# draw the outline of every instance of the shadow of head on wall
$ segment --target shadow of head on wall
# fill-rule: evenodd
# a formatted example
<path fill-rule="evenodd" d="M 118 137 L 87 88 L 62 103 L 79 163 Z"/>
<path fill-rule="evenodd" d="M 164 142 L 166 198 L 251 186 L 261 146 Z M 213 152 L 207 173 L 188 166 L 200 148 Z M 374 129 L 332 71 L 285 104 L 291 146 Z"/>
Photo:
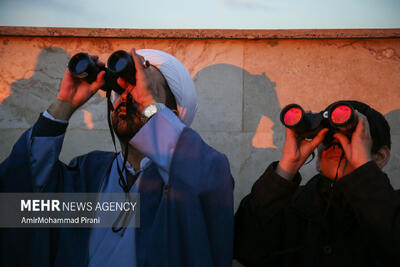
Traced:
<path fill-rule="evenodd" d="M 48 47 L 40 51 L 38 55 L 34 70 L 26 69 L 29 64 L 18 66 L 24 78 L 16 81 L 11 84 L 10 91 L 10 95 L 0 103 L 0 128 L 27 128 L 35 122 L 41 112 L 45 111 L 56 98 L 65 71 L 70 57 L 68 53 L 63 49 L 56 47 Z M 79 108 L 80 112 L 77 112 L 71 120 L 73 127 L 92 130 L 95 126 L 105 128 L 106 122 L 106 107 L 104 101 L 104 94 L 96 94 L 86 103 L 84 108 Z M 96 126 L 94 121 L 98 122 Z"/>
<path fill-rule="evenodd" d="M 258 149 L 276 149 L 282 140 L 283 128 L 279 120 L 279 116 L 281 107 L 276 92 L 276 83 L 270 80 L 265 73 L 257 74 L 252 74 L 244 69 L 233 65 L 225 64 L 216 64 L 204 68 L 195 75 L 194 79 L 198 96 L 198 111 L 192 127 L 201 132 L 223 132 L 248 134 L 252 135 L 251 144 L 252 147 Z"/>
<path fill-rule="evenodd" d="M 63 49 L 56 47 L 47 47 L 41 51 L 37 58 L 37 60 L 34 71 L 26 69 L 24 78 L 11 83 L 10 94 L 0 105 L 0 111 L 2 115 L 0 121 L 0 127 L 7 128 L 11 127 L 16 128 L 23 128 L 28 127 L 36 121 L 40 113 L 47 109 L 50 104 L 56 97 L 61 80 L 66 69 L 66 65 L 69 59 L 69 54 Z M 27 66 L 21 66 L 22 69 Z M 28 76 L 32 73 L 31 77 Z"/>
<path fill-rule="evenodd" d="M 253 74 L 237 66 L 226 64 L 216 64 L 207 67 L 198 72 L 194 77 L 198 98 L 198 111 L 194 120 L 192 127 L 199 132 L 206 142 L 226 155 L 230 162 L 231 172 L 235 180 L 235 199 L 239 200 L 249 192 L 253 183 L 271 162 L 279 159 L 281 153 L 279 149 L 282 144 L 284 129 L 279 121 L 280 105 L 276 91 L 276 84 L 265 73 Z M 240 203 L 236 201 L 236 206 Z"/>

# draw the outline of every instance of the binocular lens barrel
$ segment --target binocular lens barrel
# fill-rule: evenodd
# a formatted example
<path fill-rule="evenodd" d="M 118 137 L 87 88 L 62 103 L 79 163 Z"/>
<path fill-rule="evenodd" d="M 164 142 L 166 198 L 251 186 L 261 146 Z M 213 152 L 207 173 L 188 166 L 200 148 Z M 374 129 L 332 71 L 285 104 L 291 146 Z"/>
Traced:
<path fill-rule="evenodd" d="M 136 84 L 136 80 L 135 78 L 136 74 L 136 70 L 134 64 L 133 59 L 131 55 L 125 51 L 121 50 L 119 50 L 113 53 L 109 58 L 107 64 L 110 71 L 111 72 L 112 72 L 115 77 L 121 77 L 128 82 L 134 85 Z"/>
<path fill-rule="evenodd" d="M 349 107 L 351 106 L 341 104 L 337 106 L 331 111 L 330 118 L 333 123 L 337 125 L 344 124 L 348 122 L 351 119 L 353 110 Z"/>
<path fill-rule="evenodd" d="M 77 73 L 81 73 L 84 72 L 87 67 L 89 63 L 90 62 L 86 59 L 83 59 L 79 60 L 75 66 L 74 70 L 76 74 Z"/>
<path fill-rule="evenodd" d="M 121 72 L 126 66 L 128 64 L 128 60 L 129 56 L 125 51 L 120 50 L 115 52 L 109 57 L 108 62 L 108 66 L 111 71 L 115 73 Z"/>
<path fill-rule="evenodd" d="M 93 60 L 87 53 L 78 53 L 72 57 L 68 64 L 68 68 L 72 75 L 77 78 L 82 79 L 90 83 L 94 82 L 96 80 L 97 76 L 97 75 L 100 71 L 100 69 Z"/>
<path fill-rule="evenodd" d="M 290 127 L 294 126 L 300 122 L 303 116 L 303 111 L 301 108 L 297 107 L 290 107 L 284 114 L 283 121 L 286 127 Z"/>
<path fill-rule="evenodd" d="M 346 102 L 340 101 L 331 105 L 331 106 L 328 112 L 328 117 L 331 127 L 336 131 L 341 132 L 344 134 L 351 135 L 355 128 L 358 122 L 358 119 L 352 106 Z"/>
<path fill-rule="evenodd" d="M 127 65 L 128 61 L 126 58 L 119 58 L 116 62 L 115 67 L 115 71 L 117 72 L 123 70 L 126 65 Z"/>
<path fill-rule="evenodd" d="M 300 105 L 294 104 L 287 105 L 281 112 L 280 117 L 281 122 L 284 126 L 291 129 L 296 132 L 300 136 L 307 138 L 312 138 L 319 129 L 320 125 L 321 118 L 320 114 L 316 114 L 306 113 Z"/>
<path fill-rule="evenodd" d="M 126 58 L 122 57 L 115 56 L 117 57 L 112 58 L 110 63 L 109 66 L 110 70 L 116 73 L 117 73 L 123 70 L 129 61 Z"/>
<path fill-rule="evenodd" d="M 79 53 L 74 55 L 70 60 L 68 64 L 68 68 L 72 75 L 77 78 L 84 80 L 90 83 L 96 81 L 98 73 L 102 70 L 106 71 L 105 79 L 106 85 L 102 89 L 106 91 L 112 90 L 119 94 L 123 94 L 124 89 L 119 86 L 117 81 L 119 77 L 121 77 L 130 84 L 135 85 L 136 83 L 136 71 L 133 59 L 131 55 L 125 51 L 119 50 L 111 54 L 107 62 L 108 68 L 103 67 L 101 68 L 96 64 L 89 54 L 85 53 Z"/>

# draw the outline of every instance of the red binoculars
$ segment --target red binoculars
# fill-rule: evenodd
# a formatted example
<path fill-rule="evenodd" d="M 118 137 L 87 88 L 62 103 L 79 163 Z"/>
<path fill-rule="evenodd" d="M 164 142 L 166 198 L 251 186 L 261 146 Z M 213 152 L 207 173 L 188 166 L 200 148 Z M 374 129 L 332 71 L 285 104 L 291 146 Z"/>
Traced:
<path fill-rule="evenodd" d="M 291 104 L 282 109 L 280 116 L 280 120 L 284 126 L 293 130 L 300 136 L 306 138 L 314 138 L 320 130 L 324 128 L 329 128 L 331 133 L 334 132 L 340 132 L 350 137 L 358 122 L 358 119 L 351 104 L 345 101 L 339 101 L 332 104 L 327 108 L 319 113 L 305 112 L 301 106 L 296 104 Z"/>

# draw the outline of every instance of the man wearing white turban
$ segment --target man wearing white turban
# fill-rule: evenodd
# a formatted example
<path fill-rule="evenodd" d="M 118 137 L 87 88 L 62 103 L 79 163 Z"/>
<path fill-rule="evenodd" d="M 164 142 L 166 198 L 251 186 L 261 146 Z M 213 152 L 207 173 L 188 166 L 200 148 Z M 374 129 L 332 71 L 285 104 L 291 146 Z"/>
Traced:
<path fill-rule="evenodd" d="M 77 81 L 67 69 L 64 75 L 57 98 L 15 145 L 10 155 L 0 166 L 0 192 L 94 192 L 111 193 L 136 192 L 140 194 L 140 227 L 136 228 L 122 226 L 117 223 L 111 228 L 59 228 L 31 230 L 28 237 L 16 234 L 12 238 L 19 238 L 15 243 L 26 246 L 30 253 L 24 261 L 30 266 L 169 266 L 173 267 L 200 266 L 231 266 L 233 242 L 233 182 L 227 157 L 206 144 L 195 131 L 189 128 L 197 108 L 197 98 L 194 84 L 186 68 L 174 57 L 164 52 L 150 49 L 131 50 L 136 70 L 136 84 L 132 85 L 120 77 L 117 82 L 125 91 L 120 95 L 114 95 L 114 110 L 112 114 L 112 127 L 120 142 L 123 153 L 116 153 L 96 151 L 73 159 L 69 165 L 60 162 L 58 158 L 69 119 L 76 110 L 90 99 L 104 84 L 104 71 L 98 73 L 96 82 Z M 22 259 L 11 256 L 17 252 L 0 240 L 0 256 L 9 255 L 1 262 L 10 267 Z M 92 56 L 97 65 L 103 66 L 96 56 Z"/>

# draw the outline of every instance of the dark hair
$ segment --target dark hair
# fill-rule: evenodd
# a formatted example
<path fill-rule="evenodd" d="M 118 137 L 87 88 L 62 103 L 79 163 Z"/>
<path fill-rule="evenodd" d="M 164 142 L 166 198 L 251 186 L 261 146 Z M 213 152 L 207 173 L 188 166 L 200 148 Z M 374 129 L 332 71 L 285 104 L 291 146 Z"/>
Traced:
<path fill-rule="evenodd" d="M 390 127 L 387 121 L 383 115 L 379 112 L 367 105 L 361 102 L 352 100 L 354 101 L 345 101 L 352 105 L 354 109 L 358 110 L 358 111 L 366 116 L 368 120 L 371 135 L 373 142 L 372 153 L 376 153 L 382 146 L 387 146 L 390 150 L 391 144 Z"/>

